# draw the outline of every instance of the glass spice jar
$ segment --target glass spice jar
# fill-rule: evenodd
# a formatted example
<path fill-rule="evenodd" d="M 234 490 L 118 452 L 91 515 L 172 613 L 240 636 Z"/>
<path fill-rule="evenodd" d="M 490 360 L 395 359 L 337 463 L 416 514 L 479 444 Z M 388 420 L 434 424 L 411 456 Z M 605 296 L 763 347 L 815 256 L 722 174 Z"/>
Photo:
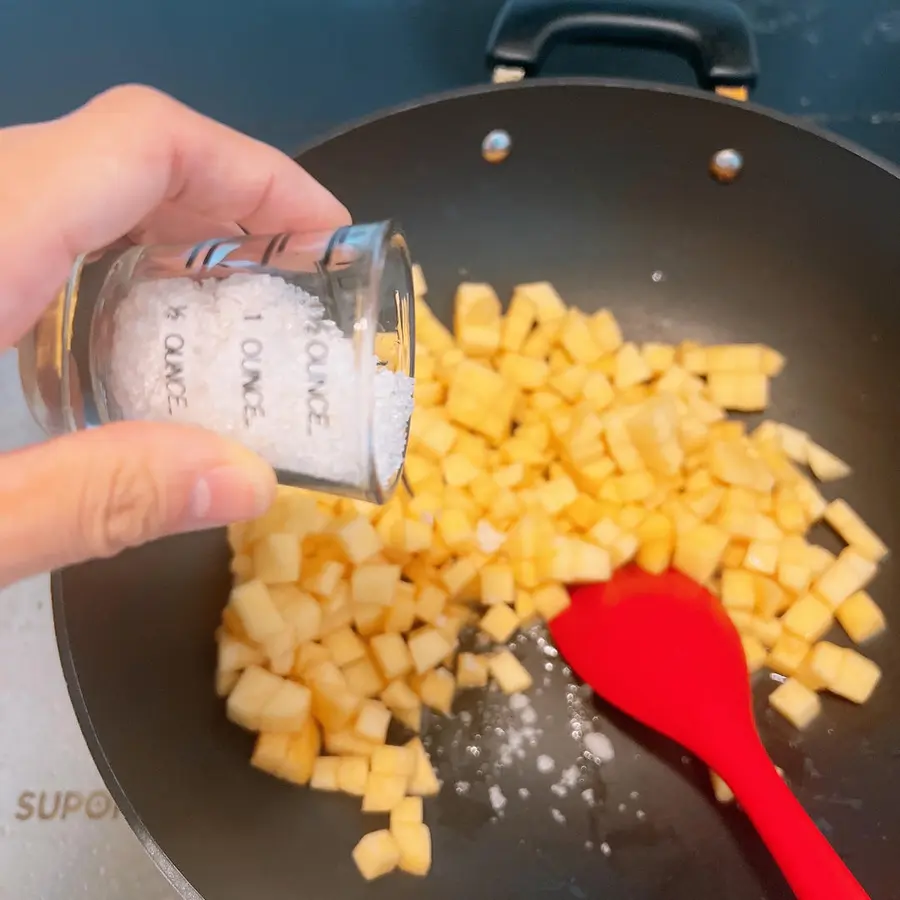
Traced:
<path fill-rule="evenodd" d="M 381 503 L 389 498 L 400 478 L 413 405 L 414 309 L 411 267 L 405 239 L 395 224 L 383 222 L 348 226 L 326 234 L 243 235 L 205 241 L 192 246 L 138 246 L 88 264 L 80 258 L 60 295 L 18 347 L 20 373 L 28 405 L 43 431 L 54 435 L 120 420 L 192 423 L 239 441 L 272 463 L 281 482 Z"/>

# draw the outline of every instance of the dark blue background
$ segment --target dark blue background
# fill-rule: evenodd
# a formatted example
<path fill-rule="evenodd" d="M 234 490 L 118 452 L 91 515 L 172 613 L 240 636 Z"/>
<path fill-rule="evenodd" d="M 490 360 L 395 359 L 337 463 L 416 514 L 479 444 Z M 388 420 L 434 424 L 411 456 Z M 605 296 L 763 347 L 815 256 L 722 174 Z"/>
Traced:
<path fill-rule="evenodd" d="M 207 113 L 290 151 L 338 124 L 427 93 L 485 80 L 483 49 L 490 24 L 502 0 L 125 0 L 5 0 L 0 7 L 0 124 L 44 118 L 66 111 L 107 86 L 124 81 L 142 81 L 166 90 Z M 900 0 L 741 0 L 759 37 L 763 76 L 755 99 L 765 104 L 809 117 L 900 163 Z M 553 73 L 604 74 L 691 83 L 691 74 L 681 62 L 654 54 L 582 47 L 555 52 L 548 67 Z"/>

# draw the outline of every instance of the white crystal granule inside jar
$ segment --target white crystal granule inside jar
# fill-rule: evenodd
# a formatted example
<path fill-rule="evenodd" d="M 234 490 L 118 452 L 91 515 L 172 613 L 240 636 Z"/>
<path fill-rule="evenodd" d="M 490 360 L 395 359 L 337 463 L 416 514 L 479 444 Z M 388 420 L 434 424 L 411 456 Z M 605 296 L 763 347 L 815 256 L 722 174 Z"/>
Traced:
<path fill-rule="evenodd" d="M 90 324 L 87 342 L 77 334 L 64 336 L 62 345 L 88 347 L 87 360 L 73 360 L 74 378 L 88 368 L 91 380 L 81 379 L 75 391 L 65 384 L 57 393 L 80 405 L 59 418 L 80 428 L 120 419 L 196 424 L 243 443 L 271 463 L 284 482 L 384 503 L 396 486 L 403 465 L 413 404 L 413 312 L 411 271 L 404 238 L 391 223 L 349 226 L 329 235 L 226 238 L 189 247 L 139 247 L 125 252 L 113 263 L 94 298 L 87 297 L 80 271 L 65 296 L 73 314 L 56 320 Z M 90 303 L 89 316 L 81 308 Z"/>
<path fill-rule="evenodd" d="M 222 279 L 191 280 L 184 278 L 138 283 L 116 309 L 107 389 L 126 419 L 177 421 L 202 425 L 245 444 L 280 470 L 339 485 L 365 483 L 370 465 L 369 439 L 378 483 L 389 485 L 402 465 L 413 402 L 413 378 L 383 366 L 373 352 L 357 361 L 353 339 L 344 335 L 334 322 L 326 319 L 322 302 L 279 276 L 238 274 Z M 368 434 L 369 419 L 360 414 L 363 402 L 372 403 L 372 435 Z"/>

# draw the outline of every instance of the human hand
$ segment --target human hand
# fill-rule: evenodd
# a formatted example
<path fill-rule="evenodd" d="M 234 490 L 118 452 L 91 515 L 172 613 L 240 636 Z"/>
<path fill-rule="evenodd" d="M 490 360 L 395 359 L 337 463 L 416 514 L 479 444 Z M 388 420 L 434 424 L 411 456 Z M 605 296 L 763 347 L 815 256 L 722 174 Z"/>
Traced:
<path fill-rule="evenodd" d="M 186 242 L 240 232 L 267 233 L 331 229 L 350 222 L 348 213 L 334 197 L 283 153 L 210 120 L 150 88 L 130 86 L 112 89 L 71 114 L 55 121 L 0 130 L 0 350 L 13 345 L 33 324 L 63 284 L 77 256 L 102 249 L 124 238 L 140 243 L 167 241 Z M 274 497 L 275 479 L 270 466 L 241 446 L 202 429 L 172 424 L 117 423 L 0 456 L 0 586 L 31 574 L 88 558 L 105 556 L 163 535 L 214 526 L 261 515 Z"/>

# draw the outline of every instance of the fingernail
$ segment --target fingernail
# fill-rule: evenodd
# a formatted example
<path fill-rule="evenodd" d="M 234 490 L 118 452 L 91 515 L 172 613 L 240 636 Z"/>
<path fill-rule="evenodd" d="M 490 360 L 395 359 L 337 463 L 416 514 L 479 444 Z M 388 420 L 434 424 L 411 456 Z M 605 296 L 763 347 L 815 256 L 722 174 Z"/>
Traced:
<path fill-rule="evenodd" d="M 275 479 L 271 469 L 261 464 L 251 466 L 225 465 L 206 471 L 195 483 L 188 502 L 186 527 L 219 525 L 258 517 L 267 510 L 275 494 Z"/>

